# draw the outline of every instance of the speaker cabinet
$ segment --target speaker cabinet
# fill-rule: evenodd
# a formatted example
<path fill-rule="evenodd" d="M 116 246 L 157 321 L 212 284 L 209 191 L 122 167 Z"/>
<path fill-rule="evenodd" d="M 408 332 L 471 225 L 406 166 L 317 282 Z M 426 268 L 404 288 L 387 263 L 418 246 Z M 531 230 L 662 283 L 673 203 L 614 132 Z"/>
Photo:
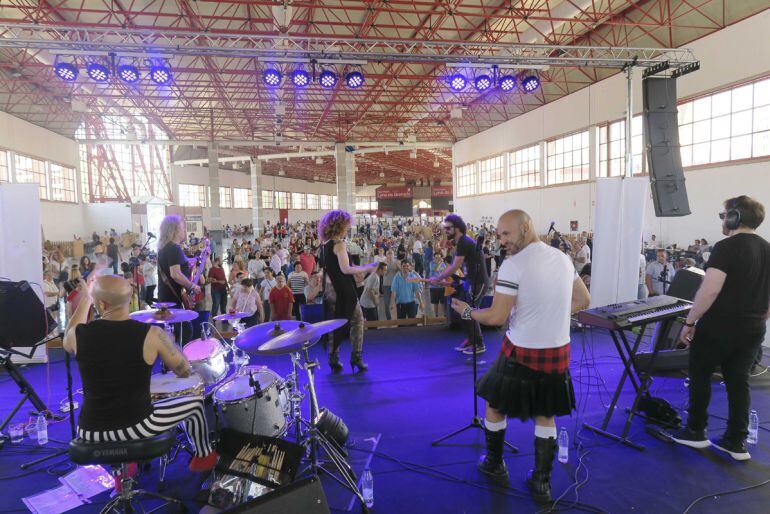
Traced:
<path fill-rule="evenodd" d="M 224 512 L 230 514 L 234 513 L 263 514 L 287 514 L 291 513 L 314 514 L 330 514 L 330 510 L 322 487 L 317 477 L 310 477 L 280 488 L 266 495 L 262 496 Z"/>
<path fill-rule="evenodd" d="M 672 78 L 652 76 L 643 80 L 644 126 L 644 131 L 653 201 L 656 216 L 663 217 L 684 216 L 691 213 L 689 206 L 681 160 L 678 130 L 676 79 Z"/>

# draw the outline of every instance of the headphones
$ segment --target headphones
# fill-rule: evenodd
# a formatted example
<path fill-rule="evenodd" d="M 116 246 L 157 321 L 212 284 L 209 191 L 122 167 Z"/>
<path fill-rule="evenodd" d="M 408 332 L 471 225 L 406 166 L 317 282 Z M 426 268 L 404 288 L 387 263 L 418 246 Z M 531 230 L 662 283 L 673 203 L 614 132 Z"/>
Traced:
<path fill-rule="evenodd" d="M 724 221 L 725 227 L 729 230 L 735 230 L 739 228 L 741 224 L 741 214 L 739 210 L 734 208 L 726 209 L 725 214 Z"/>

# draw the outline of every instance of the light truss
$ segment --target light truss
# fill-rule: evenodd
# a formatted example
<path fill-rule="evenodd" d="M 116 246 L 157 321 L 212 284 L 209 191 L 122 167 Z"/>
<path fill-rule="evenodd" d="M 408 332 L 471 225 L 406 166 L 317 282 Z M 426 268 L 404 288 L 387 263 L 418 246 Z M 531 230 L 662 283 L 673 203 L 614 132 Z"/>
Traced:
<path fill-rule="evenodd" d="M 69 26 L 16 23 L 1 23 L 0 29 L 5 34 L 0 40 L 0 47 L 54 51 L 59 54 L 71 51 L 75 54 L 91 51 L 130 55 L 142 54 L 149 57 L 178 56 L 200 56 L 234 58 L 255 58 L 261 61 L 276 59 L 302 59 L 345 62 L 365 60 L 381 63 L 462 64 L 481 64 L 523 67 L 532 66 L 620 68 L 630 65 L 648 67 L 666 60 L 673 69 L 698 61 L 690 48 L 656 48 L 577 45 L 514 44 L 460 41 L 456 42 L 417 40 L 344 38 L 257 35 L 177 30 L 156 31 L 103 28 L 73 28 Z"/>

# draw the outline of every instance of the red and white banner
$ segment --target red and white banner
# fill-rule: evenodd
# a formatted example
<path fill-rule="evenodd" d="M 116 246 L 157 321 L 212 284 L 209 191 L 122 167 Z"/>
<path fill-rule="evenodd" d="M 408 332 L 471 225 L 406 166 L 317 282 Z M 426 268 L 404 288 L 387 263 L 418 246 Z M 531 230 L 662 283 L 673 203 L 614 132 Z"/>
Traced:
<path fill-rule="evenodd" d="M 446 197 L 450 198 L 453 197 L 453 185 L 432 185 L 431 188 L 431 197 Z"/>
<path fill-rule="evenodd" d="M 382 186 L 376 189 L 376 200 L 399 199 L 409 199 L 413 198 L 413 191 L 411 186 L 389 187 Z"/>

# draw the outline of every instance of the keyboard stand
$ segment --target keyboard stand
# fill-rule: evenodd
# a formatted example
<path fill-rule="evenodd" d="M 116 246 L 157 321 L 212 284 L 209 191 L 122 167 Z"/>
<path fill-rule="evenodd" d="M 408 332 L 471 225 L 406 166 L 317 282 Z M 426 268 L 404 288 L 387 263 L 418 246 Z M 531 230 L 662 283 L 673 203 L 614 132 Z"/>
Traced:
<path fill-rule="evenodd" d="M 631 344 L 626 336 L 626 330 L 609 329 L 610 334 L 623 363 L 624 369 L 602 423 L 599 427 L 583 423 L 583 427 L 610 439 L 620 442 L 639 451 L 643 451 L 645 447 L 628 439 L 632 419 L 637 413 L 637 409 L 640 399 L 647 395 L 652 381 L 650 374 L 639 370 L 636 361 L 636 355 L 642 339 L 646 331 L 647 323 L 639 324 L 640 331 Z M 628 412 L 622 433 L 618 435 L 607 431 L 607 429 L 626 381 L 626 378 L 630 381 L 636 393 L 631 407 Z M 657 350 L 656 348 L 650 362 L 654 361 Z"/>

